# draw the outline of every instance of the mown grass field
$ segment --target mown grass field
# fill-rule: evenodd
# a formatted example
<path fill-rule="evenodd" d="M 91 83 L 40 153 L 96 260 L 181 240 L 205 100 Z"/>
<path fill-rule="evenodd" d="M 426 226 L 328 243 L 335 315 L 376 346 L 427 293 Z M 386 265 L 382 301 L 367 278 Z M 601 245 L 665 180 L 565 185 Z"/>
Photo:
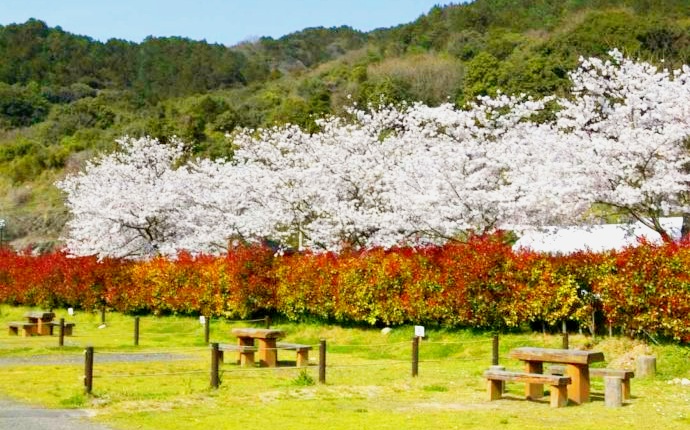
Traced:
<path fill-rule="evenodd" d="M 311 365 L 306 371 L 294 368 L 294 351 L 279 351 L 280 368 L 238 368 L 229 352 L 221 369 L 221 387 L 210 390 L 210 350 L 205 343 L 203 326 L 193 317 L 141 317 L 139 346 L 133 346 L 133 316 L 107 313 L 105 328 L 101 328 L 101 315 L 78 312 L 71 318 L 61 308 L 56 314 L 76 323 L 74 336 L 65 338 L 65 347 L 58 347 L 58 337 L 37 336 L 28 338 L 10 336 L 4 326 L 0 341 L 0 393 L 25 402 L 55 408 L 79 408 L 91 410 L 93 419 L 119 429 L 257 429 L 261 428 L 294 429 L 326 428 L 331 429 L 470 429 L 499 428 L 522 429 L 604 429 L 633 428 L 686 429 L 690 424 L 690 386 L 672 383 L 675 378 L 690 378 L 690 349 L 684 346 L 648 344 L 621 338 L 592 339 L 581 335 L 570 335 L 570 347 L 591 347 L 604 352 L 607 361 L 596 365 L 634 368 L 634 357 L 645 352 L 657 355 L 657 375 L 652 378 L 635 378 L 632 382 L 632 399 L 621 408 L 606 408 L 603 402 L 603 380 L 593 379 L 591 403 L 558 409 L 549 408 L 548 397 L 533 403 L 522 399 L 523 384 L 510 384 L 504 400 L 488 402 L 482 373 L 491 363 L 491 334 L 427 328 L 427 336 L 420 345 L 419 376 L 411 377 L 411 347 L 412 327 L 395 327 L 388 335 L 375 328 L 348 328 L 318 324 L 274 322 L 274 326 L 287 331 L 286 341 L 316 345 L 310 356 Z M 510 349 L 519 346 L 560 347 L 561 336 L 537 333 L 513 333 L 500 336 L 500 364 L 510 369 L 522 369 L 521 363 L 506 357 Z M 96 348 L 92 396 L 85 396 L 83 382 L 84 366 L 83 351 L 88 344 Z M 212 320 L 210 341 L 233 342 L 229 328 L 262 324 Z M 318 384 L 318 339 L 325 339 L 328 346 L 326 384 Z M 0 306 L 0 322 L 20 321 L 27 308 Z"/>

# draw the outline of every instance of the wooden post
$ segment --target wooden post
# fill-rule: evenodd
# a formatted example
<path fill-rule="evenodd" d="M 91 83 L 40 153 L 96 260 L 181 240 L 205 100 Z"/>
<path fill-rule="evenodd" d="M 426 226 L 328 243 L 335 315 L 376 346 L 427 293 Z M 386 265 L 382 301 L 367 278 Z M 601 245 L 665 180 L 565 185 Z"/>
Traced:
<path fill-rule="evenodd" d="M 137 315 L 134 320 L 134 345 L 137 346 L 139 345 L 140 321 L 140 319 Z"/>
<path fill-rule="evenodd" d="M 321 338 L 319 345 L 319 383 L 324 384 L 326 383 L 326 340 Z"/>
<path fill-rule="evenodd" d="M 60 347 L 64 346 L 64 334 L 65 322 L 64 318 L 60 318 L 59 323 L 59 345 Z"/>
<path fill-rule="evenodd" d="M 643 355 L 636 358 L 636 377 L 651 377 L 655 376 L 656 372 L 656 357 L 651 355 Z"/>
<path fill-rule="evenodd" d="M 498 333 L 494 333 L 492 339 L 492 358 L 491 365 L 494 366 L 498 366 L 499 364 L 499 338 Z"/>
<path fill-rule="evenodd" d="M 93 368 L 94 348 L 91 346 L 87 346 L 85 350 L 85 369 L 84 378 L 85 394 L 92 394 L 93 372 Z"/>
<path fill-rule="evenodd" d="M 605 394 L 605 406 L 610 407 L 622 407 L 622 378 L 617 376 L 604 376 Z"/>
<path fill-rule="evenodd" d="M 265 319 L 265 325 L 266 329 L 270 329 L 271 321 L 272 323 L 270 316 L 266 316 Z"/>
<path fill-rule="evenodd" d="M 415 335 L 412 339 L 412 376 L 414 377 L 418 376 L 419 351 L 419 337 Z"/>
<path fill-rule="evenodd" d="M 562 349 L 569 349 L 569 336 L 567 332 L 563 332 L 562 335 Z"/>
<path fill-rule="evenodd" d="M 204 320 L 204 334 L 205 344 L 209 344 L 210 332 L 210 316 L 207 316 Z"/>
<path fill-rule="evenodd" d="M 219 372 L 219 343 L 211 343 L 211 375 L 210 380 L 211 388 L 217 389 L 220 385 Z"/>

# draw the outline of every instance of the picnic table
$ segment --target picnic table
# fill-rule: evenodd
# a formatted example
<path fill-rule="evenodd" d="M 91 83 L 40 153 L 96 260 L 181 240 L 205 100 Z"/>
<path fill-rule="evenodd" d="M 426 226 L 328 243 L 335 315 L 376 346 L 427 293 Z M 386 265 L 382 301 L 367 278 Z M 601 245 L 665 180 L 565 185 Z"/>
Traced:
<path fill-rule="evenodd" d="M 604 361 L 604 356 L 602 352 L 584 350 L 556 349 L 529 347 L 520 347 L 510 351 L 509 356 L 525 362 L 527 373 L 543 374 L 543 363 L 560 363 L 565 365 L 566 375 L 572 379 L 567 388 L 568 400 L 578 404 L 588 402 L 590 397 L 590 382 L 589 365 L 594 362 Z M 526 396 L 531 399 L 536 399 L 543 396 L 543 384 L 528 383 L 526 387 Z"/>
<path fill-rule="evenodd" d="M 238 348 L 253 347 L 255 340 L 258 341 L 259 364 L 263 367 L 277 367 L 277 347 L 276 342 L 285 336 L 285 331 L 277 329 L 251 328 L 235 328 L 230 331 L 238 338 Z M 251 365 L 252 363 L 240 363 L 243 365 Z"/>
<path fill-rule="evenodd" d="M 55 317 L 54 313 L 50 311 L 47 312 L 43 311 L 29 311 L 24 316 L 30 324 L 35 324 L 34 334 L 43 335 L 50 335 L 52 332 L 52 327 L 51 323 Z"/>
<path fill-rule="evenodd" d="M 71 336 L 75 324 L 71 322 L 64 322 L 64 319 L 57 323 L 54 319 L 56 315 L 51 311 L 30 311 L 24 314 L 25 321 L 14 321 L 8 323 L 9 331 L 9 335 L 19 335 L 20 331 L 22 335 L 26 337 L 36 335 L 53 335 L 54 328 L 59 327 L 62 323 L 63 333 L 66 336 Z"/>

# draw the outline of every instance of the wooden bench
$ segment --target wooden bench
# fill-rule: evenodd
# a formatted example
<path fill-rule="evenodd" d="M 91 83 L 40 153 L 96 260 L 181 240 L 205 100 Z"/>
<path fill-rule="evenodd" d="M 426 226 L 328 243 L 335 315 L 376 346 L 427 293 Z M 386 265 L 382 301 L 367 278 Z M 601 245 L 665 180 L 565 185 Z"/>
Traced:
<path fill-rule="evenodd" d="M 36 333 L 37 329 L 37 324 L 29 322 L 15 322 L 17 321 L 8 323 L 9 331 L 9 335 L 19 335 L 19 330 L 21 329 L 23 337 L 31 336 Z"/>
<path fill-rule="evenodd" d="M 625 401 L 631 398 L 631 383 L 630 379 L 634 377 L 634 371 L 630 370 L 602 368 L 590 368 L 589 371 L 590 376 L 600 377 L 613 376 L 621 378 L 622 397 Z M 565 375 L 565 370 L 564 366 L 549 366 L 548 373 L 555 375 Z"/>
<path fill-rule="evenodd" d="M 75 323 L 71 322 L 64 322 L 64 336 L 72 336 L 73 334 L 73 329 L 75 325 Z M 49 323 L 48 324 L 50 328 L 50 335 L 53 335 L 56 329 L 57 329 L 59 335 L 59 331 L 60 323 L 55 321 L 53 321 Z"/>
<path fill-rule="evenodd" d="M 219 360 L 222 364 L 224 357 L 224 352 L 226 351 L 239 353 L 239 356 L 237 362 L 244 366 L 254 366 L 254 355 L 257 350 L 257 347 L 247 345 L 227 344 L 219 344 Z"/>
<path fill-rule="evenodd" d="M 555 408 L 566 406 L 568 402 L 567 387 L 571 382 L 571 378 L 566 376 L 518 372 L 495 370 L 486 370 L 484 376 L 488 381 L 488 388 L 489 400 L 496 400 L 502 398 L 503 386 L 503 381 L 518 382 L 522 382 L 530 384 L 546 384 L 551 386 L 550 393 L 550 406 Z"/>
<path fill-rule="evenodd" d="M 277 342 L 276 345 L 277 349 L 292 350 L 296 351 L 296 367 L 308 366 L 309 362 L 309 352 L 312 348 L 312 346 L 303 344 L 289 343 L 281 342 Z"/>

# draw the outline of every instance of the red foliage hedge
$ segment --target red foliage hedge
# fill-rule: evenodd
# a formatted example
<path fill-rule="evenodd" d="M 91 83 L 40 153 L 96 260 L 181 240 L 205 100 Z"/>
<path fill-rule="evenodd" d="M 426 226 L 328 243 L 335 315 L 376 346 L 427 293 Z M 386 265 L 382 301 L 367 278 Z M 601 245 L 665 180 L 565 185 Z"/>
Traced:
<path fill-rule="evenodd" d="M 583 252 L 565 256 L 554 256 L 524 251 L 514 252 L 501 235 L 472 237 L 468 242 L 424 248 L 377 249 L 339 254 L 297 253 L 278 257 L 265 247 L 239 247 L 223 257 L 182 255 L 175 261 L 158 258 L 147 262 L 101 261 L 87 257 L 73 258 L 61 252 L 37 256 L 0 249 L 0 302 L 26 306 L 97 308 L 104 306 L 126 313 L 176 313 L 212 315 L 239 318 L 265 313 L 279 314 L 293 320 L 309 318 L 348 323 L 391 324 L 413 323 L 457 327 L 503 328 L 538 323 L 556 326 L 563 321 L 575 321 L 593 331 L 605 324 L 627 334 L 645 333 L 684 342 L 690 342 L 690 244 L 641 245 L 618 252 L 599 253 Z"/>

